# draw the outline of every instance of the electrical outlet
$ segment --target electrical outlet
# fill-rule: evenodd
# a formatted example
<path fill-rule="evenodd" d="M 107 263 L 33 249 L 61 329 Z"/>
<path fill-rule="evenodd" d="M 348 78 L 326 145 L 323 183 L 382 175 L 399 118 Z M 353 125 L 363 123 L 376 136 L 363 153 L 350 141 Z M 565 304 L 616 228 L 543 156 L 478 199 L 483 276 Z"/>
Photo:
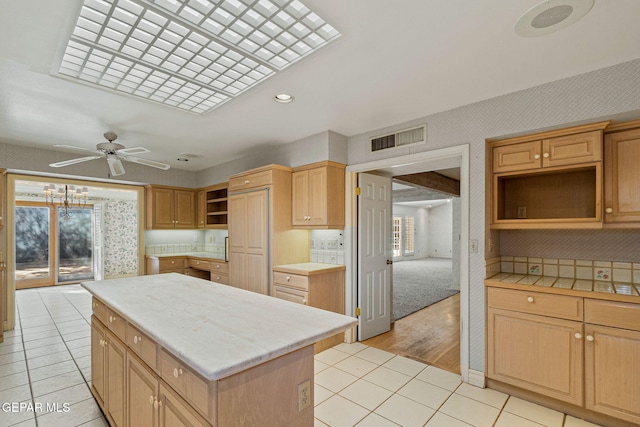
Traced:
<path fill-rule="evenodd" d="M 327 240 L 327 248 L 330 249 L 337 249 L 338 247 L 338 240 L 336 239 L 331 239 Z"/>
<path fill-rule="evenodd" d="M 298 404 L 299 412 L 301 412 L 305 409 L 310 406 L 311 402 L 311 395 L 310 380 L 308 379 L 298 385 Z"/>
<path fill-rule="evenodd" d="M 526 207 L 518 207 L 518 218 L 521 219 L 526 219 L 527 215 L 526 214 Z"/>
<path fill-rule="evenodd" d="M 315 239 L 311 239 L 311 249 L 315 249 L 316 245 L 316 241 Z"/>
<path fill-rule="evenodd" d="M 326 243 L 324 239 L 321 239 L 320 242 L 320 249 L 325 249 L 325 247 Z"/>

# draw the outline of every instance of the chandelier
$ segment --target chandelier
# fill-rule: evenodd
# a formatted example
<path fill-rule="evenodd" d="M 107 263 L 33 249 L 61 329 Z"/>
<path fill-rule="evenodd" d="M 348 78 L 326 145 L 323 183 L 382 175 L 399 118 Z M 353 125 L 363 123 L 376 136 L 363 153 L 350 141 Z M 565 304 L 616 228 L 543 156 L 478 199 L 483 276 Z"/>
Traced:
<path fill-rule="evenodd" d="M 63 218 L 67 219 L 71 217 L 69 210 L 74 207 L 83 208 L 86 206 L 88 191 L 87 187 L 76 187 L 72 185 L 65 185 L 58 188 L 53 184 L 49 184 L 44 187 L 45 199 L 47 205 L 52 206 L 56 206 L 56 197 L 58 200 L 57 205 L 61 210 Z"/>

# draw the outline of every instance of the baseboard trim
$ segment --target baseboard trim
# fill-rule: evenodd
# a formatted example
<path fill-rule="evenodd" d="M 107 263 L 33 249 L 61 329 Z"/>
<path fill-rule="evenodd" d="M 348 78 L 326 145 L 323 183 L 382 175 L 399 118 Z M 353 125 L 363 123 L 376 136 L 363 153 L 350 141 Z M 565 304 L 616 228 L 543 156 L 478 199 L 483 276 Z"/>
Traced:
<path fill-rule="evenodd" d="M 469 369 L 468 372 L 468 383 L 471 385 L 482 388 L 485 388 L 485 377 L 484 372 L 478 371 L 477 370 Z"/>

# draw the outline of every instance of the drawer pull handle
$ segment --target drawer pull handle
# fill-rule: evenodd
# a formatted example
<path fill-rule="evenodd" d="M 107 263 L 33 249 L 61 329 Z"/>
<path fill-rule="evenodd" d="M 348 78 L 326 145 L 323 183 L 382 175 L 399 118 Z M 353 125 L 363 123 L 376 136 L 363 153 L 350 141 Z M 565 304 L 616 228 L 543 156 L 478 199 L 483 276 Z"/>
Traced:
<path fill-rule="evenodd" d="M 115 316 L 109 316 L 109 322 L 112 323 L 117 320 L 117 317 Z"/>
<path fill-rule="evenodd" d="M 582 337 L 583 336 L 579 333 L 575 333 L 574 335 L 576 339 L 581 339 Z"/>
<path fill-rule="evenodd" d="M 142 341 L 142 337 L 134 336 L 134 344 L 137 344 L 141 342 Z"/>
<path fill-rule="evenodd" d="M 290 281 L 291 277 L 290 276 L 286 276 L 286 280 L 289 281 Z"/>
<path fill-rule="evenodd" d="M 587 341 L 592 342 L 594 341 L 594 337 L 591 335 L 587 335 L 586 338 Z"/>
<path fill-rule="evenodd" d="M 173 376 L 176 378 L 183 374 L 183 370 L 180 368 L 174 368 L 173 372 Z"/>
<path fill-rule="evenodd" d="M 530 297 L 527 297 L 527 301 L 530 303 L 533 303 L 534 302 L 534 298 L 532 296 L 528 296 Z"/>

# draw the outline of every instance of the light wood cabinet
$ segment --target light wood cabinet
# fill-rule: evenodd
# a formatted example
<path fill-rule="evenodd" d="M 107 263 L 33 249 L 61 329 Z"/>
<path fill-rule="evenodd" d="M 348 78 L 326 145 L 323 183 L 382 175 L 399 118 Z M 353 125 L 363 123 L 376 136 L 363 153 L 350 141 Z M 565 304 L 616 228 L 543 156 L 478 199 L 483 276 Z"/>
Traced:
<path fill-rule="evenodd" d="M 194 190 L 174 187 L 148 186 L 146 190 L 146 225 L 147 229 L 196 229 L 196 195 Z"/>
<path fill-rule="evenodd" d="M 106 330 L 102 324 L 92 319 L 91 326 L 91 341 L 92 345 L 91 360 L 91 387 L 95 398 L 100 407 L 105 407 L 106 399 L 106 349 L 105 345 L 106 341 Z"/>
<path fill-rule="evenodd" d="M 518 228 L 602 228 L 603 131 L 609 122 L 602 122 L 588 125 L 497 141 L 490 141 L 487 146 L 488 170 L 487 178 L 490 187 L 488 204 L 491 208 L 491 228 L 501 229 Z"/>
<path fill-rule="evenodd" d="M 4 226 L 4 215 L 5 197 L 4 185 L 5 179 L 6 169 L 0 168 L 0 228 L 1 230 Z"/>
<path fill-rule="evenodd" d="M 618 302 L 585 299 L 585 408 L 635 423 L 640 425 L 640 369 L 640 305 Z"/>
<path fill-rule="evenodd" d="M 198 191 L 197 222 L 198 228 L 215 229 L 226 229 L 228 225 L 228 209 L 227 205 L 228 199 L 228 183 L 221 183 L 223 184 L 214 185 Z"/>
<path fill-rule="evenodd" d="M 500 383 L 519 387 L 511 393 L 518 395 L 517 389 L 534 392 L 544 397 L 543 401 L 549 403 L 548 397 L 582 407 L 577 415 L 593 421 L 608 424 L 602 416 L 613 417 L 624 422 L 640 424 L 640 371 L 637 367 L 640 363 L 640 304 L 568 295 L 549 294 L 519 290 L 487 287 L 488 318 L 487 325 L 487 378 L 499 382 L 497 388 L 507 392 L 511 390 L 500 387 Z"/>
<path fill-rule="evenodd" d="M 134 355 L 129 355 L 127 359 L 127 421 L 129 426 L 158 426 L 158 409 L 157 401 L 159 393 L 159 381 L 153 373 L 141 362 Z"/>
<path fill-rule="evenodd" d="M 5 281 L 6 269 L 3 261 L 0 261 L 0 343 L 4 342 L 4 330 L 5 318 L 4 309 L 5 303 L 4 304 L 5 295 L 4 297 L 5 291 Z"/>
<path fill-rule="evenodd" d="M 636 227 L 640 226 L 640 187 L 640 152 L 640 128 L 625 131 L 612 133 L 605 136 L 604 149 L 604 179 L 605 185 L 604 196 L 605 200 L 604 204 L 605 212 L 604 216 L 605 224 L 626 224 Z"/>
<path fill-rule="evenodd" d="M 583 396 L 583 326 L 581 321 L 569 320 L 562 318 L 529 314 L 525 308 L 517 307 L 517 311 L 497 308 L 503 304 L 494 304 L 494 289 L 490 288 L 488 292 L 488 320 L 487 377 L 546 395 L 573 404 L 581 405 Z M 557 315 L 560 311 L 552 302 L 539 301 L 539 294 L 519 291 L 499 291 L 503 293 L 511 292 L 515 299 L 522 299 L 535 308 L 534 313 L 548 311 Z"/>
<path fill-rule="evenodd" d="M 291 169 L 283 166 L 270 165 L 230 177 L 228 202 L 229 212 L 229 285 L 264 294 L 269 295 L 273 266 L 277 265 L 309 261 L 309 239 L 307 230 L 292 230 L 291 211 Z"/>
<path fill-rule="evenodd" d="M 274 266 L 273 271 L 273 284 L 271 295 L 278 298 L 341 314 L 345 312 L 345 296 L 344 277 L 345 271 L 343 266 L 338 266 L 334 269 L 303 271 L 297 270 L 291 266 Z M 344 341 L 344 333 L 320 341 L 314 345 L 314 352 L 317 353 L 334 346 Z"/>
<path fill-rule="evenodd" d="M 327 228 L 344 229 L 345 219 L 345 165 L 329 161 L 325 161 L 295 168 L 292 175 L 292 223 L 295 228 Z"/>

